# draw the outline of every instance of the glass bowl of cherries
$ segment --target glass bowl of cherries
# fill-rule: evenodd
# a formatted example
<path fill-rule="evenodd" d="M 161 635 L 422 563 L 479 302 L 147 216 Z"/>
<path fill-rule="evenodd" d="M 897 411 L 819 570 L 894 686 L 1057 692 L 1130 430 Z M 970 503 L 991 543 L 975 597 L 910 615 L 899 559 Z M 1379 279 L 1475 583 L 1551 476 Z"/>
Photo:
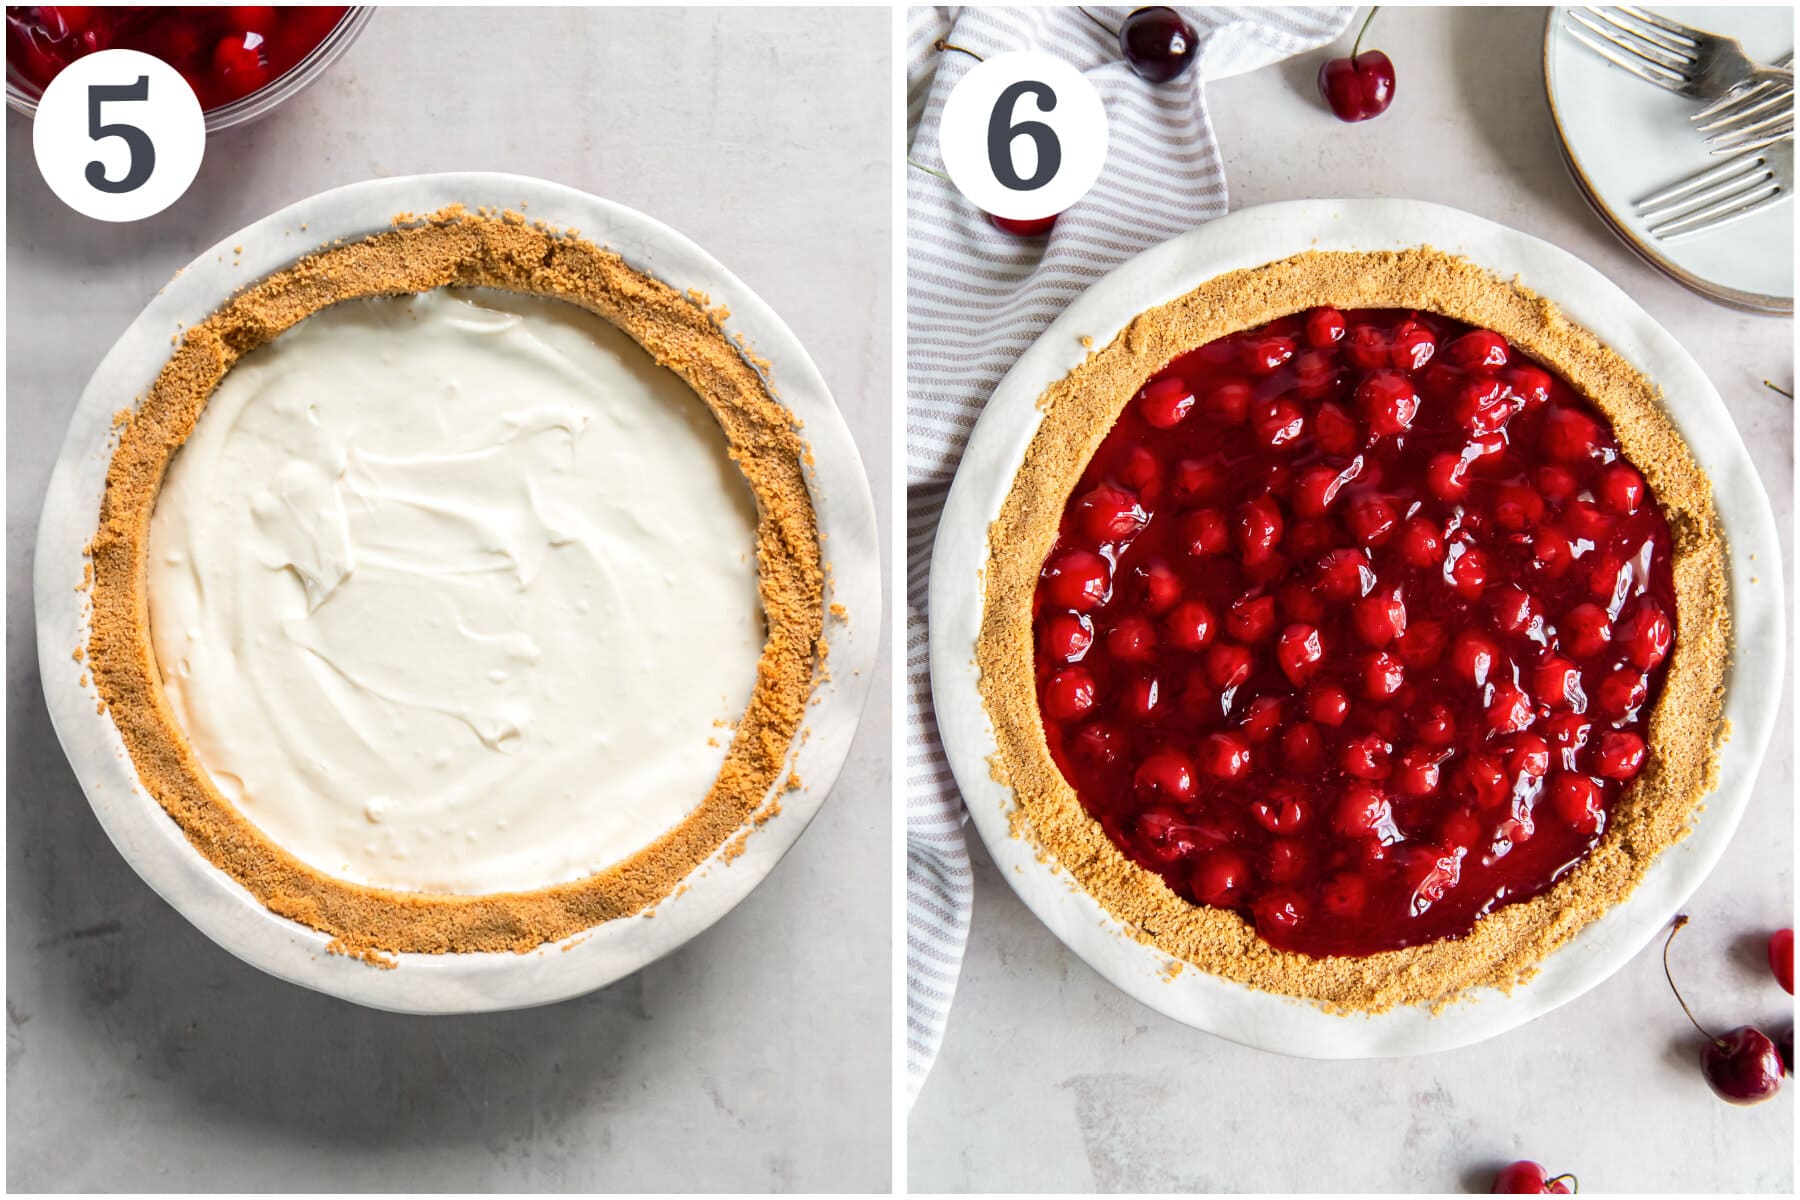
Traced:
<path fill-rule="evenodd" d="M 132 49 L 150 54 L 174 66 L 193 87 L 211 133 L 260 118 L 313 81 L 352 43 L 374 11 L 371 7 L 317 6 L 123 6 L 6 6 L 7 105 L 28 116 L 35 113 L 38 98 L 59 71 L 78 58 L 107 49 Z"/>

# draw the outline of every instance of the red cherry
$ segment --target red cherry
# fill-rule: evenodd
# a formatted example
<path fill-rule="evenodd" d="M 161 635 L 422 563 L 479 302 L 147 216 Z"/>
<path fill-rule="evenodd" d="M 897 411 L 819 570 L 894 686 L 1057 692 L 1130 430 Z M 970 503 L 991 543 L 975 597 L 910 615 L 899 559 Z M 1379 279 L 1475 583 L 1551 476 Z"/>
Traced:
<path fill-rule="evenodd" d="M 1345 515 L 1345 525 L 1357 539 L 1366 545 L 1378 545 L 1384 543 L 1392 533 L 1397 522 L 1398 515 L 1392 503 L 1380 496 L 1364 494 L 1351 501 Z"/>
<path fill-rule="evenodd" d="M 1305 432 L 1305 413 L 1296 405 L 1287 399 L 1274 399 L 1251 405 L 1251 423 L 1260 443 L 1272 449 L 1295 445 Z"/>
<path fill-rule="evenodd" d="M 1315 674 L 1324 655 L 1323 643 L 1318 628 L 1308 624 L 1296 623 L 1287 627 L 1280 636 L 1277 649 L 1277 658 L 1284 673 L 1295 686 L 1303 685 Z"/>
<path fill-rule="evenodd" d="M 1218 850 L 1204 855 L 1196 866 L 1193 881 L 1194 893 L 1203 903 L 1220 907 L 1228 907 L 1240 901 L 1252 879 L 1249 865 L 1243 855 L 1231 850 Z"/>
<path fill-rule="evenodd" d="M 1252 818 L 1263 828 L 1272 834 L 1283 836 L 1298 832 L 1305 823 L 1306 811 L 1301 801 L 1289 792 L 1278 792 L 1251 804 Z"/>
<path fill-rule="evenodd" d="M 1072 665 L 1056 673 L 1045 684 L 1043 699 L 1044 711 L 1055 719 L 1069 721 L 1085 715 L 1095 706 L 1096 690 L 1094 678 L 1086 668 Z"/>
<path fill-rule="evenodd" d="M 1148 664 L 1155 660 L 1158 640 L 1154 626 L 1143 616 L 1129 615 L 1120 619 L 1106 635 L 1106 650 L 1114 658 L 1127 663 Z"/>
<path fill-rule="evenodd" d="M 1398 593 L 1383 595 L 1372 595 L 1357 601 L 1352 610 L 1354 627 L 1360 639 L 1368 646 L 1378 649 L 1385 647 L 1405 631 L 1407 618 L 1406 608 Z"/>
<path fill-rule="evenodd" d="M 1254 375 L 1269 375 L 1293 358 L 1297 348 L 1292 339 L 1276 335 L 1263 335 L 1245 341 L 1240 348 L 1240 362 L 1244 370 Z"/>
<path fill-rule="evenodd" d="M 1249 772 L 1251 764 L 1251 753 L 1249 745 L 1242 737 L 1234 733 L 1214 732 L 1201 742 L 1198 753 L 1199 766 L 1207 774 L 1219 780 L 1236 780 Z"/>
<path fill-rule="evenodd" d="M 1192 66 L 1199 44 L 1192 26 L 1175 9 L 1165 6 L 1148 6 L 1133 10 L 1120 24 L 1118 35 L 1122 57 L 1133 72 L 1154 83 L 1170 82 L 1186 73 Z"/>
<path fill-rule="evenodd" d="M 1583 833 L 1598 834 L 1604 826 L 1605 814 L 1600 787 L 1586 776 L 1560 771 L 1552 777 L 1548 786 L 1548 794 L 1552 809 L 1561 821 Z"/>
<path fill-rule="evenodd" d="M 1794 967 L 1794 932 L 1792 928 L 1785 928 L 1772 933 L 1768 942 L 1768 958 L 1772 972 L 1778 983 L 1791 995 L 1794 991 L 1793 981 Z"/>
<path fill-rule="evenodd" d="M 1117 727 L 1102 721 L 1096 721 L 1084 726 L 1075 734 L 1074 741 L 1075 752 L 1086 761 L 1098 767 L 1107 767 L 1118 761 L 1126 751 L 1126 737 Z"/>
<path fill-rule="evenodd" d="M 1395 338 L 1391 351 L 1393 365 L 1400 370 L 1415 373 L 1423 370 L 1436 353 L 1436 340 L 1428 330 L 1414 326 L 1403 329 Z"/>
<path fill-rule="evenodd" d="M 1537 468 L 1535 475 L 1536 489 L 1545 499 L 1558 504 L 1564 503 L 1574 496 L 1578 488 L 1578 483 L 1573 473 L 1561 466 L 1554 464 L 1545 464 Z"/>
<path fill-rule="evenodd" d="M 1227 632 L 1241 643 L 1252 643 L 1263 640 L 1272 634 L 1276 617 L 1276 605 L 1274 596 L 1246 594 L 1235 601 L 1227 612 L 1226 623 Z"/>
<path fill-rule="evenodd" d="M 1415 798 L 1430 795 L 1438 789 L 1440 781 L 1440 758 L 1437 752 L 1421 747 L 1414 747 L 1402 752 L 1396 765 L 1393 777 L 1393 785 L 1400 794 Z"/>
<path fill-rule="evenodd" d="M 1378 780 L 1386 778 L 1390 772 L 1392 745 L 1378 735 L 1371 734 L 1350 738 L 1344 745 L 1339 764 L 1346 774 L 1365 780 Z"/>
<path fill-rule="evenodd" d="M 1537 779 L 1545 778 L 1550 768 L 1550 749 L 1544 738 L 1535 733 L 1525 732 L 1517 734 L 1508 741 L 1507 767 L 1515 775 L 1522 775 Z"/>
<path fill-rule="evenodd" d="M 1335 728 L 1343 724 L 1349 713 L 1349 699 L 1344 690 L 1336 684 L 1319 681 L 1307 686 L 1304 698 L 1307 712 L 1313 721 L 1326 726 Z"/>
<path fill-rule="evenodd" d="M 1579 659 L 1596 657 L 1605 650 L 1612 640 L 1613 628 L 1605 610 L 1594 603 L 1584 603 L 1573 608 L 1565 615 L 1557 630 L 1557 640 L 1560 647 Z"/>
<path fill-rule="evenodd" d="M 1344 338 L 1347 326 L 1342 313 L 1335 308 L 1323 307 L 1309 312 L 1305 326 L 1306 339 L 1310 346 L 1322 349 L 1332 347 Z"/>
<path fill-rule="evenodd" d="M 986 215 L 989 221 L 995 228 L 1012 235 L 1023 238 L 1032 238 L 1047 235 L 1053 228 L 1060 214 L 1028 219 L 1002 217 L 991 213 Z"/>
<path fill-rule="evenodd" d="M 1259 744 L 1274 736 L 1282 727 L 1284 704 L 1280 697 L 1264 696 L 1252 700 L 1240 725 L 1245 737 L 1253 744 Z"/>
<path fill-rule="evenodd" d="M 1247 419 L 1253 394 L 1250 385 L 1240 380 L 1227 380 L 1213 385 L 1206 393 L 1201 409 L 1207 416 L 1227 424 L 1241 424 Z"/>
<path fill-rule="evenodd" d="M 1497 626 L 1504 632 L 1517 635 L 1522 634 L 1531 627 L 1537 615 L 1535 602 L 1529 593 L 1515 584 L 1506 584 L 1493 589 L 1489 594 L 1488 598 L 1494 613 Z"/>
<path fill-rule="evenodd" d="M 1574 1176 L 1565 1174 L 1552 1178 L 1543 1166 L 1533 1161 L 1523 1160 L 1508 1164 L 1498 1173 L 1490 1190 L 1490 1194 L 1573 1194 Z"/>
<path fill-rule="evenodd" d="M 1324 515 L 1346 482 L 1345 473 L 1324 464 L 1317 464 L 1302 469 L 1295 481 L 1292 498 L 1293 509 L 1297 515 L 1310 518 Z"/>
<path fill-rule="evenodd" d="M 1478 377 L 1470 380 L 1459 388 L 1452 406 L 1452 410 L 1459 424 L 1473 434 L 1479 436 L 1493 434 L 1503 429 L 1516 413 L 1515 400 L 1499 381 L 1489 378 Z"/>
<path fill-rule="evenodd" d="M 1532 488 L 1521 484 L 1509 484 L 1500 486 L 1497 493 L 1494 508 L 1495 520 L 1502 528 L 1512 532 L 1523 532 L 1534 528 L 1544 519 L 1546 508 L 1543 496 Z"/>
<path fill-rule="evenodd" d="M 1103 483 L 1092 489 L 1075 503 L 1085 534 L 1095 542 L 1114 542 L 1129 538 L 1136 534 L 1148 520 L 1148 515 L 1131 493 Z"/>
<path fill-rule="evenodd" d="M 1344 122 L 1357 122 L 1378 116 L 1390 106 L 1394 95 L 1395 79 L 1393 64 L 1386 54 L 1377 50 L 1359 53 L 1361 39 L 1374 12 L 1364 23 L 1349 57 L 1326 59 L 1321 65 L 1318 77 L 1318 87 L 1321 95 L 1336 116 Z"/>
<path fill-rule="evenodd" d="M 1542 702 L 1557 708 L 1568 708 L 1580 712 L 1585 711 L 1587 701 L 1579 668 L 1570 660 L 1560 655 L 1552 654 L 1543 659 L 1533 671 L 1533 690 Z"/>
<path fill-rule="evenodd" d="M 1185 755 L 1170 751 L 1163 751 L 1151 755 L 1138 766 L 1134 776 L 1134 784 L 1139 793 L 1152 800 L 1185 801 L 1192 798 L 1196 784 L 1193 764 Z"/>
<path fill-rule="evenodd" d="M 1627 666 L 1603 676 L 1596 687 L 1594 699 L 1596 709 L 1602 715 L 1615 720 L 1624 718 L 1644 703 L 1648 693 L 1648 679 L 1641 673 Z"/>
<path fill-rule="evenodd" d="M 1230 547 L 1230 529 L 1224 514 L 1216 509 L 1204 508 L 1182 515 L 1179 528 L 1183 547 L 1190 556 L 1200 557 L 1224 553 Z"/>
<path fill-rule="evenodd" d="M 1358 448 L 1362 440 L 1361 430 L 1354 419 L 1336 404 L 1328 402 L 1320 406 L 1314 417 L 1313 425 L 1315 438 L 1321 450 L 1332 455 L 1349 455 Z"/>
<path fill-rule="evenodd" d="M 1599 424 L 1584 413 L 1568 407 L 1551 407 L 1545 416 L 1542 428 L 1541 443 L 1544 450 L 1552 459 L 1562 462 L 1575 463 L 1583 462 L 1600 454 L 1605 438 Z"/>
<path fill-rule="evenodd" d="M 1518 364 L 1502 372 L 1502 378 L 1507 382 L 1509 389 L 1527 405 L 1540 404 L 1548 400 L 1551 392 L 1552 382 L 1548 373 L 1530 364 Z"/>
<path fill-rule="evenodd" d="M 1652 670 L 1665 660 L 1672 644 L 1673 628 L 1668 618 L 1654 601 L 1644 597 L 1626 618 L 1619 632 L 1619 640 L 1627 656 L 1633 664 L 1646 671 Z"/>
<path fill-rule="evenodd" d="M 1083 614 L 1072 612 L 1054 612 L 1044 621 L 1040 644 L 1046 656 L 1064 662 L 1075 662 L 1085 655 L 1093 640 L 1093 626 L 1091 620 Z"/>
<path fill-rule="evenodd" d="M 1531 697 L 1516 684 L 1504 679 L 1494 685 L 1486 711 L 1489 726 L 1497 733 L 1514 733 L 1528 728 L 1536 719 Z"/>
<path fill-rule="evenodd" d="M 1462 335 L 1445 347 L 1444 356 L 1449 362 L 1465 370 L 1497 370 L 1507 364 L 1509 353 L 1507 340 L 1492 331 L 1477 329 Z"/>
<path fill-rule="evenodd" d="M 1487 556 L 1480 548 L 1462 542 L 1451 548 L 1447 557 L 1444 569 L 1445 578 L 1458 595 L 1470 600 L 1478 599 L 1483 593 L 1490 573 Z"/>
<path fill-rule="evenodd" d="M 1308 913 L 1308 906 L 1304 897 L 1289 889 L 1277 888 L 1266 892 L 1252 904 L 1258 929 L 1284 932 L 1291 931 L 1304 923 Z"/>
<path fill-rule="evenodd" d="M 1596 478 L 1593 485 L 1595 498 L 1606 511 L 1621 516 L 1630 516 L 1637 512 L 1647 494 L 1647 486 L 1641 474 L 1628 463 L 1620 462 L 1605 467 Z"/>
<path fill-rule="evenodd" d="M 1358 387 L 1355 398 L 1359 411 L 1375 434 L 1385 436 L 1399 435 L 1410 429 L 1417 415 L 1420 401 L 1411 381 L 1406 375 L 1396 371 L 1378 370 L 1368 376 Z"/>
<path fill-rule="evenodd" d="M 1367 553 L 1359 549 L 1342 548 L 1329 552 L 1321 559 L 1318 568 L 1319 586 L 1326 596 L 1334 600 L 1343 601 L 1362 596 L 1374 586 L 1376 578 Z"/>
<path fill-rule="evenodd" d="M 1367 656 L 1362 662 L 1362 685 L 1363 695 L 1372 700 L 1385 700 L 1397 694 L 1405 682 L 1405 669 L 1401 661 L 1394 655 L 1384 651 L 1378 651 Z"/>
<path fill-rule="evenodd" d="M 1604 778 L 1621 781 L 1630 781 L 1642 770 L 1646 757 L 1646 744 L 1640 736 L 1629 731 L 1609 730 L 1602 734 L 1595 756 L 1595 772 Z"/>
<path fill-rule="evenodd" d="M 1169 429 L 1181 423 L 1194 407 L 1195 397 L 1186 382 L 1176 376 L 1153 381 L 1142 389 L 1137 399 L 1139 412 L 1147 423 L 1157 429 Z"/>
<path fill-rule="evenodd" d="M 1467 464 L 1460 454 L 1442 452 L 1435 455 L 1427 465 L 1426 478 L 1428 489 L 1435 498 L 1448 502 L 1459 501 L 1467 496 L 1469 488 L 1467 476 Z"/>
<path fill-rule="evenodd" d="M 1440 747 L 1449 746 L 1455 739 L 1456 725 L 1454 715 L 1445 704 L 1435 703 L 1426 707 L 1417 717 L 1415 732 L 1420 741 L 1426 745 Z"/>
<path fill-rule="evenodd" d="M 1166 620 L 1166 626 L 1170 644 L 1180 649 L 1193 651 L 1205 648 L 1214 639 L 1215 621 L 1212 611 L 1202 600 L 1188 600 L 1180 603 L 1171 611 Z"/>
<path fill-rule="evenodd" d="M 1159 560 L 1152 559 L 1139 564 L 1133 571 L 1132 582 L 1139 606 L 1152 615 L 1159 615 L 1168 611 L 1180 598 L 1181 586 L 1178 578 L 1167 564 Z"/>
<path fill-rule="evenodd" d="M 1279 507 L 1272 497 L 1263 496 L 1242 505 L 1236 510 L 1232 533 L 1243 561 L 1249 566 L 1267 561 L 1273 554 L 1281 539 L 1285 524 Z"/>
<path fill-rule="evenodd" d="M 1475 631 L 1465 631 L 1457 636 L 1450 648 L 1450 661 L 1452 669 L 1458 677 L 1479 688 L 1488 683 L 1495 675 L 1499 658 L 1499 649 L 1491 639 Z"/>
<path fill-rule="evenodd" d="M 1092 610 L 1106 598 L 1110 583 L 1110 567 L 1105 559 L 1093 552 L 1077 549 L 1069 549 L 1058 552 L 1050 560 L 1043 571 L 1043 584 L 1046 596 L 1057 606 L 1083 612 Z"/>
<path fill-rule="evenodd" d="M 1432 620 L 1410 621 L 1407 631 L 1396 643 L 1396 650 L 1403 664 L 1410 668 L 1427 668 L 1434 665 L 1441 657 L 1449 635 L 1443 622 Z"/>
<path fill-rule="evenodd" d="M 1223 642 L 1213 646 L 1208 652 L 1206 667 L 1206 676 L 1208 683 L 1222 693 L 1241 686 L 1247 681 L 1253 672 L 1253 659 L 1248 649 L 1234 643 Z"/>
<path fill-rule="evenodd" d="M 1463 782 L 1480 806 L 1491 809 L 1504 805 L 1511 795 L 1511 784 L 1501 759 L 1493 753 L 1474 753 L 1463 762 L 1460 773 Z"/>
<path fill-rule="evenodd" d="M 1217 461 L 1205 461 L 1193 459 L 1182 459 L 1175 465 L 1171 491 L 1178 501 L 1188 502 L 1207 501 L 1219 495 L 1224 489 L 1223 468 Z"/>
<path fill-rule="evenodd" d="M 1281 762 L 1284 767 L 1294 771 L 1310 771 L 1320 766 L 1324 762 L 1323 744 L 1318 727 L 1309 722 L 1301 722 L 1288 728 L 1283 735 Z"/>
<path fill-rule="evenodd" d="M 1407 520 L 1401 527 L 1396 538 L 1395 545 L 1400 556 L 1408 565 L 1421 569 L 1429 569 L 1440 564 L 1444 556 L 1444 546 L 1441 529 L 1428 518 L 1416 516 Z"/>
<path fill-rule="evenodd" d="M 268 70 L 264 36 L 258 32 L 237 32 L 220 39 L 215 46 L 212 58 L 213 72 L 222 93 L 232 99 L 248 95 L 268 83 Z"/>
<path fill-rule="evenodd" d="M 1349 784 L 1341 791 L 1333 816 L 1333 829 L 1347 837 L 1379 836 L 1391 827 L 1392 819 L 1389 801 L 1380 790 L 1363 783 Z"/>
<path fill-rule="evenodd" d="M 1119 473 L 1120 481 L 1143 494 L 1145 498 L 1152 499 L 1159 492 L 1162 473 L 1161 465 L 1155 455 L 1143 446 L 1134 446 L 1121 466 Z"/>

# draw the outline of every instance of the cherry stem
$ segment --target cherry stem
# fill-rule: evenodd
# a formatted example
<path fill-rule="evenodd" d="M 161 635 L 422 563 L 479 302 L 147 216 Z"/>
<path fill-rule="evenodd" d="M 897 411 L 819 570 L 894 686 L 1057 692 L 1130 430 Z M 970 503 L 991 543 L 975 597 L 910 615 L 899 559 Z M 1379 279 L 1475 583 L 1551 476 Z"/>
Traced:
<path fill-rule="evenodd" d="M 905 161 L 912 167 L 951 183 L 950 177 L 946 173 L 927 166 L 908 157 Z"/>
<path fill-rule="evenodd" d="M 1110 27 L 1093 14 L 1088 12 L 1084 7 L 1078 6 L 1078 11 L 1080 11 L 1097 25 L 1117 40 L 1120 36 L 1119 31 Z"/>
<path fill-rule="evenodd" d="M 1579 1193 L 1579 1183 L 1575 1173 L 1565 1172 L 1546 1180 L 1545 1185 L 1547 1192 L 1553 1184 L 1566 1181 L 1571 1185 L 1571 1194 Z"/>
<path fill-rule="evenodd" d="M 1663 962 L 1666 978 L 1680 1005 L 1690 1021 L 1703 1036 L 1716 1045 L 1722 1045 L 1721 1041 L 1701 1026 L 1687 1005 L 1673 979 L 1669 964 L 1669 949 L 1677 932 L 1687 924 L 1689 918 L 1684 914 L 1678 914 L 1673 921 L 1663 952 Z"/>
<path fill-rule="evenodd" d="M 1768 380 L 1764 380 L 1764 386 L 1790 400 L 1794 399 L 1793 393 Z"/>
<path fill-rule="evenodd" d="M 956 51 L 974 58 L 979 62 L 985 61 L 982 56 L 964 47 L 951 43 L 944 39 L 939 39 L 934 45 L 934 49 L 941 51 Z"/>
<path fill-rule="evenodd" d="M 1355 58 L 1359 50 L 1361 41 L 1375 15 L 1379 10 L 1380 6 L 1373 6 L 1365 20 L 1353 44 L 1351 58 Z"/>

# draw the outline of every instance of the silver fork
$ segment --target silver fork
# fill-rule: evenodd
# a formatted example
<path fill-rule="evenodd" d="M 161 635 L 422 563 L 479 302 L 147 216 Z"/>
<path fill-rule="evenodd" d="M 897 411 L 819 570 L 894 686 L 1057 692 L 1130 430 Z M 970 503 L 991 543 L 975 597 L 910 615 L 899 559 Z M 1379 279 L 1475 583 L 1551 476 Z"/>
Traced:
<path fill-rule="evenodd" d="M 1735 39 L 1694 29 L 1635 7 L 1621 7 L 1570 9 L 1568 18 L 1595 36 L 1591 38 L 1573 26 L 1564 25 L 1570 36 L 1610 62 L 1648 82 L 1689 98 L 1708 101 L 1719 99 L 1746 85 L 1767 82 L 1792 86 L 1792 69 L 1763 67 L 1751 60 Z"/>
<path fill-rule="evenodd" d="M 1638 217 L 1649 224 L 1648 232 L 1660 241 L 1673 241 L 1718 229 L 1792 198 L 1794 182 L 1792 137 L 1752 151 L 1705 169 L 1636 203 Z"/>
<path fill-rule="evenodd" d="M 1793 87 L 1764 82 L 1740 89 L 1708 104 L 1689 116 L 1698 131 L 1718 129 L 1759 114 L 1766 113 L 1778 108 L 1792 107 Z M 1793 54 L 1789 53 L 1774 63 L 1773 67 L 1791 69 Z"/>

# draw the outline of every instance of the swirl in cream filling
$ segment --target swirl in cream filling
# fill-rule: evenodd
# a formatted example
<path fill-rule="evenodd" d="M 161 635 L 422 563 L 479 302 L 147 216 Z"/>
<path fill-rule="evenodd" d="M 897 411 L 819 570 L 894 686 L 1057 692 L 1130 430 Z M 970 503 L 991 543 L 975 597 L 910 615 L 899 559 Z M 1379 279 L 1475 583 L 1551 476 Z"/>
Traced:
<path fill-rule="evenodd" d="M 486 291 L 350 301 L 318 312 L 243 359 L 224 378 L 167 474 L 151 522 L 148 573 L 150 632 L 171 708 L 212 780 L 264 834 L 313 868 L 351 882 L 398 889 L 473 894 L 528 890 L 581 878 L 629 856 L 675 826 L 707 794 L 752 688 L 765 631 L 757 587 L 754 500 L 711 413 L 685 384 L 609 323 L 566 302 Z"/>

